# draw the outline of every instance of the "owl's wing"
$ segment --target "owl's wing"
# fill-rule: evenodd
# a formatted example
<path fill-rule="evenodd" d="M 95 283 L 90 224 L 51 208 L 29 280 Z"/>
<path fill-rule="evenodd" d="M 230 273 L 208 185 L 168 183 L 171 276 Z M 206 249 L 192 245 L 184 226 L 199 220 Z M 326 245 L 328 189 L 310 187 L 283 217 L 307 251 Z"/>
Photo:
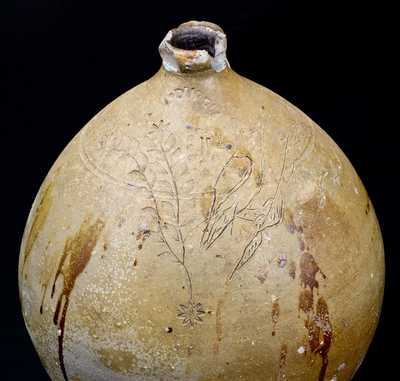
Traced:
<path fill-rule="evenodd" d="M 209 212 L 206 225 L 201 240 L 201 244 L 208 249 L 226 230 L 233 222 L 239 209 L 239 203 L 249 198 L 245 195 L 250 191 L 242 186 L 247 182 L 251 175 L 253 166 L 252 160 L 246 156 L 237 156 L 233 155 L 225 164 L 219 173 L 214 184 L 214 195 L 212 205 Z"/>

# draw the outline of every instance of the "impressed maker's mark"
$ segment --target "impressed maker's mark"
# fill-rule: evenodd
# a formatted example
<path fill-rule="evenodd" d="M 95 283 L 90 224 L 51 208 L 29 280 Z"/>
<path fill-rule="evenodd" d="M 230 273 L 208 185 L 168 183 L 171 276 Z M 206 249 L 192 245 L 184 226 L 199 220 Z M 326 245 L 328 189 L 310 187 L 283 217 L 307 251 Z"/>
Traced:
<path fill-rule="evenodd" d="M 201 91 L 193 87 L 180 87 L 172 90 L 165 96 L 164 96 L 162 100 L 164 104 L 169 105 L 183 102 L 188 101 L 192 103 L 200 109 L 200 110 L 209 114 L 215 114 L 219 113 L 217 104 L 208 97 Z"/>

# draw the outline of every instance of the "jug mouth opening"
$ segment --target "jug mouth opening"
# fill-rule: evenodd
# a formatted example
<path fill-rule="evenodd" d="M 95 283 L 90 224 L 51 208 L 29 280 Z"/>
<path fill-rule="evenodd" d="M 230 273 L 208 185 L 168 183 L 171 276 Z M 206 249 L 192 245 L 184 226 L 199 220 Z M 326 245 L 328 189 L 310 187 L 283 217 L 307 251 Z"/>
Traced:
<path fill-rule="evenodd" d="M 216 38 L 215 33 L 211 32 L 204 28 L 182 28 L 176 30 L 173 34 L 170 43 L 173 47 L 178 48 L 184 50 L 206 50 L 213 58 L 215 55 L 215 42 Z"/>
<path fill-rule="evenodd" d="M 163 66 L 167 71 L 177 73 L 183 73 L 198 72 L 208 70 L 212 70 L 219 72 L 225 69 L 229 64 L 226 58 L 226 49 L 227 47 L 226 36 L 221 28 L 217 25 L 209 22 L 201 21 L 189 21 L 168 32 L 158 48 L 163 61 Z"/>

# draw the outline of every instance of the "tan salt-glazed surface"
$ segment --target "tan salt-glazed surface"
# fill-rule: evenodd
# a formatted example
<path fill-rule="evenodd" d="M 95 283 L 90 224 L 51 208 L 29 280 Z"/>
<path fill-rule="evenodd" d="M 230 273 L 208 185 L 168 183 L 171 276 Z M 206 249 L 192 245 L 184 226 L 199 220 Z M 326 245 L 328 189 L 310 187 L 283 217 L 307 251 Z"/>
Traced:
<path fill-rule="evenodd" d="M 90 121 L 69 144 L 52 167 L 37 196 L 28 220 L 22 244 L 19 270 L 21 303 L 27 328 L 42 361 L 53 381 L 238 381 L 295 381 L 350 380 L 363 358 L 376 328 L 382 300 L 384 279 L 384 259 L 382 239 L 372 204 L 358 176 L 341 150 L 314 122 L 292 105 L 269 90 L 239 75 L 229 68 L 223 50 L 217 61 L 204 52 L 175 49 L 164 53 L 164 65 L 155 76 L 119 97 Z M 225 42 L 222 30 L 208 23 L 188 23 L 187 27 L 207 28 Z"/>

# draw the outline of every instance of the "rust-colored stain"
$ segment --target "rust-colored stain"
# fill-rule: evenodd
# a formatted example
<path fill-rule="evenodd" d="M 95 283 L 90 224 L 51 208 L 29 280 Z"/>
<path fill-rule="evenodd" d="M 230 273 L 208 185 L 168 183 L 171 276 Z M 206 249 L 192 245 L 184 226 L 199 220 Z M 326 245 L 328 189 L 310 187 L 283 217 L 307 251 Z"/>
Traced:
<path fill-rule="evenodd" d="M 316 312 L 312 320 L 306 320 L 305 325 L 308 331 L 309 346 L 312 353 L 319 354 L 322 359 L 322 363 L 319 375 L 319 381 L 324 381 L 326 372 L 328 365 L 328 355 L 332 342 L 333 330 L 329 318 L 329 313 L 327 304 L 323 297 L 320 297 L 317 302 L 316 308 Z"/>
<path fill-rule="evenodd" d="M 276 332 L 276 326 L 279 320 L 280 312 L 279 298 L 274 298 L 272 305 L 271 315 L 272 321 L 272 336 L 275 336 Z"/>
<path fill-rule="evenodd" d="M 50 209 L 52 204 L 52 198 L 51 196 L 53 188 L 53 183 L 49 183 L 44 190 L 39 204 L 34 213 L 33 221 L 27 238 L 22 268 L 22 272 L 23 272 L 29 256 L 30 256 L 33 246 L 47 218 Z"/>
<path fill-rule="evenodd" d="M 287 351 L 287 346 L 288 345 L 284 344 L 281 346 L 280 359 L 279 364 L 281 370 L 286 364 Z"/>
<path fill-rule="evenodd" d="M 319 271 L 325 280 L 326 277 L 319 267 L 314 258 L 311 254 L 307 252 L 303 252 L 301 256 L 300 263 L 300 280 L 301 284 L 304 288 L 309 287 L 312 293 L 314 288 L 318 288 L 319 284 L 315 277 Z"/>
<path fill-rule="evenodd" d="M 299 266 L 300 270 L 300 281 L 303 288 L 309 287 L 312 295 L 314 288 L 319 288 L 319 283 L 316 278 L 317 274 L 320 273 L 325 280 L 326 277 L 318 265 L 313 255 L 309 251 L 309 249 L 306 245 L 305 232 L 302 226 L 297 225 L 294 221 L 293 215 L 291 212 L 287 212 L 285 216 L 286 224 L 288 231 L 292 234 L 296 234 L 299 243 L 299 247 L 301 254 Z"/>
<path fill-rule="evenodd" d="M 220 299 L 217 303 L 216 312 L 216 341 L 214 345 L 214 353 L 217 354 L 219 353 L 219 349 L 220 343 L 222 340 L 223 327 L 222 326 L 222 312 L 221 310 L 223 306 L 224 302 Z"/>
<path fill-rule="evenodd" d="M 287 359 L 287 355 L 288 349 L 286 344 L 282 344 L 280 352 L 279 363 L 279 373 L 278 380 L 281 381 L 286 381 L 287 379 L 284 369 L 286 366 Z"/>
<path fill-rule="evenodd" d="M 52 289 L 51 297 L 54 298 L 56 283 L 61 274 L 63 277 L 63 285 L 61 294 L 59 295 L 55 312 L 53 319 L 54 324 L 58 327 L 58 347 L 60 367 L 65 381 L 69 381 L 65 368 L 63 352 L 63 345 L 66 317 L 71 295 L 77 279 L 80 274 L 84 271 L 90 260 L 92 252 L 103 229 L 105 224 L 102 220 L 98 219 L 92 224 L 87 218 L 81 225 L 79 231 L 71 238 L 67 239 L 64 248 L 63 254 L 59 263 Z"/>
<path fill-rule="evenodd" d="M 311 312 L 313 309 L 313 304 L 314 302 L 313 297 L 313 293 L 312 291 L 308 289 L 304 289 L 304 290 L 300 292 L 299 299 L 299 310 L 300 310 L 307 314 Z"/>
<path fill-rule="evenodd" d="M 299 264 L 300 276 L 299 274 L 301 290 L 299 296 L 299 310 L 308 315 L 305 321 L 305 327 L 308 332 L 308 342 L 311 353 L 318 354 L 322 357 L 322 363 L 319 375 L 318 381 L 324 381 L 328 364 L 328 355 L 332 342 L 333 331 L 329 318 L 329 313 L 327 304 L 324 298 L 320 296 L 314 308 L 314 289 L 319 289 L 319 283 L 317 279 L 317 274 L 320 273 L 323 279 L 327 278 L 318 265 L 313 255 L 309 251 L 309 247 L 305 244 L 309 241 L 317 242 L 321 236 L 321 229 L 323 224 L 327 230 L 329 227 L 325 225 L 325 217 L 311 212 L 317 210 L 317 205 L 315 201 L 312 201 L 303 206 L 303 219 L 306 221 L 304 227 L 296 225 L 292 214 L 287 215 L 288 221 L 286 225 L 290 233 L 297 235 L 301 255 Z M 328 200 L 325 210 L 327 214 L 335 212 L 336 218 L 340 216 L 331 200 Z"/>
<path fill-rule="evenodd" d="M 313 198 L 302 205 L 301 206 L 301 214 L 296 215 L 301 221 L 301 226 L 303 230 L 302 236 L 307 245 L 314 246 L 319 246 L 320 242 L 325 241 L 325 234 L 328 230 L 332 236 L 337 236 L 339 240 L 351 238 L 355 228 L 350 224 L 345 212 L 331 197 L 326 197 L 325 207 L 320 210 L 318 198 Z M 300 221 L 297 221 L 298 226 Z"/>

